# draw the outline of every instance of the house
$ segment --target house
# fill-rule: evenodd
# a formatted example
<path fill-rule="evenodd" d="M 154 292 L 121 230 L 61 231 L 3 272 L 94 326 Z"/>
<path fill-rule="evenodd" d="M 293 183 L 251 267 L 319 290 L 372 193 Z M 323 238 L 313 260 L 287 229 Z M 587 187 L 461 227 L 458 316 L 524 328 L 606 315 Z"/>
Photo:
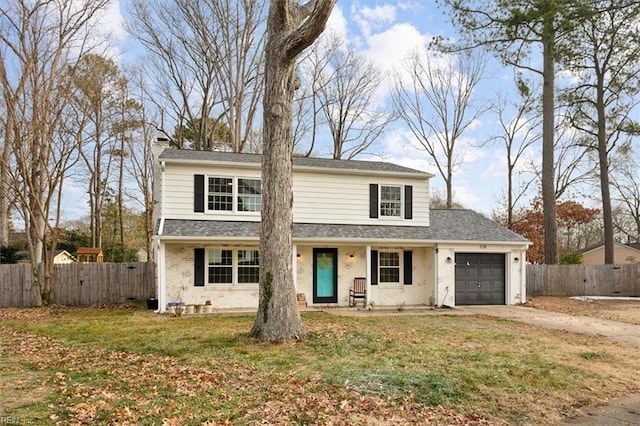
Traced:
<path fill-rule="evenodd" d="M 527 240 L 481 215 L 470 210 L 429 210 L 429 182 L 431 174 L 385 162 L 354 161 L 295 157 L 293 161 L 293 273 L 297 294 L 302 295 L 310 307 L 349 306 L 349 291 L 357 277 L 366 278 L 366 302 L 380 306 L 494 304 L 516 304 L 526 302 L 525 273 L 525 253 L 529 244 Z M 156 207 L 155 236 L 159 307 L 163 312 L 169 302 L 200 304 L 210 301 L 217 308 L 258 307 L 259 244 L 261 197 L 261 155 L 178 150 L 156 145 L 154 154 Z"/>
<path fill-rule="evenodd" d="M 56 252 L 53 261 L 54 264 L 62 264 L 75 263 L 75 259 L 70 253 L 65 250 L 56 250 Z"/>
<path fill-rule="evenodd" d="M 103 262 L 104 257 L 103 252 L 101 248 L 85 247 L 79 247 L 76 251 L 77 261 L 81 263 L 99 263 Z"/>
<path fill-rule="evenodd" d="M 640 263 L 640 250 L 632 245 L 628 245 L 619 243 L 614 243 L 614 264 L 627 264 Z M 600 265 L 604 264 L 604 244 L 600 244 L 591 246 L 581 250 L 583 257 L 583 264 Z"/>

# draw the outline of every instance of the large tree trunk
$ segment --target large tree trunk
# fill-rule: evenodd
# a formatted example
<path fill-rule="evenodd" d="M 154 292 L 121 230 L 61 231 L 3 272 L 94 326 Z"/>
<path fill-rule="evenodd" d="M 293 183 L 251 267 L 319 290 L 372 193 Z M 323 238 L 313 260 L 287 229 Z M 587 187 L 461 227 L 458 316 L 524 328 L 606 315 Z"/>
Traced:
<path fill-rule="evenodd" d="M 556 204 L 554 170 L 554 124 L 555 119 L 554 102 L 554 85 L 555 81 L 554 58 L 554 39 L 553 16 L 548 14 L 544 17 L 543 40 L 543 124 L 542 171 L 542 189 L 544 224 L 544 263 L 553 265 L 558 263 L 557 237 Z"/>
<path fill-rule="evenodd" d="M 604 94 L 604 76 L 599 73 L 598 78 L 596 102 L 598 129 L 598 150 L 600 182 L 602 202 L 602 210 L 604 230 L 604 264 L 614 264 L 614 242 L 613 219 L 610 190 L 608 159 L 608 149 L 606 129 L 606 124 L 607 120 L 606 116 Z"/>
<path fill-rule="evenodd" d="M 251 335 L 261 340 L 276 341 L 296 340 L 304 337 L 304 330 L 297 304 L 292 269 L 292 153 L 293 149 L 292 130 L 292 111 L 293 95 L 298 83 L 294 71 L 296 57 L 320 35 L 336 0 L 318 0 L 309 2 L 301 6 L 295 0 L 271 0 L 267 28 L 265 79 L 265 93 L 263 109 L 264 133 L 262 169 L 262 217 L 260 241 L 260 277 L 259 306 Z"/>
<path fill-rule="evenodd" d="M 10 167 L 10 162 L 12 150 L 12 144 L 10 135 L 12 124 L 8 124 L 5 129 L 5 143 L 3 149 L 2 157 L 0 160 L 0 246 L 4 246 L 8 245 L 8 240 L 10 216 L 10 191 L 8 167 Z M 6 120 L 10 120 L 9 116 Z"/>

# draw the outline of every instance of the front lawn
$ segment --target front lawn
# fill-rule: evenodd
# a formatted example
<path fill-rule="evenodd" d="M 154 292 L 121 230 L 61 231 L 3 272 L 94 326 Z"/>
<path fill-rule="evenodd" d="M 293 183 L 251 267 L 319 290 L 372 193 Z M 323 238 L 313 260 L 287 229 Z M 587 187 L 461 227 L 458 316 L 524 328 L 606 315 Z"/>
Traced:
<path fill-rule="evenodd" d="M 349 318 L 319 313 L 303 314 L 309 338 L 299 343 L 273 345 L 258 343 L 245 336 L 252 326 L 253 316 L 167 317 L 136 309 L 80 309 L 52 308 L 24 310 L 0 309 L 0 416 L 30 424 L 178 424 L 411 424 L 431 422 L 435 424 L 552 424 L 584 407 L 640 389 L 640 375 L 636 366 L 637 349 L 600 338 L 545 330 L 513 322 L 474 317 L 424 314 Z"/>

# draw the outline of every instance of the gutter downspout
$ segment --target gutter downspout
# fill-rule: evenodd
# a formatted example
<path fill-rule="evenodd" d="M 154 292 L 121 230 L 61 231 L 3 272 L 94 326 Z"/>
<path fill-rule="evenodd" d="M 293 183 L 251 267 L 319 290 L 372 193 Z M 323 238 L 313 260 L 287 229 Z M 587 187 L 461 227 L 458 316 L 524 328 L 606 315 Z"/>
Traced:
<path fill-rule="evenodd" d="M 520 285 L 521 289 L 520 294 L 520 303 L 526 304 L 527 300 L 526 291 L 526 248 L 525 251 L 521 252 L 520 258 L 521 280 Z"/>
<path fill-rule="evenodd" d="M 439 255 L 438 257 L 439 249 L 436 243 L 434 250 L 433 251 L 434 255 L 433 257 L 434 261 L 434 307 L 440 307 L 442 306 L 438 303 L 439 299 L 439 288 L 438 271 Z"/>

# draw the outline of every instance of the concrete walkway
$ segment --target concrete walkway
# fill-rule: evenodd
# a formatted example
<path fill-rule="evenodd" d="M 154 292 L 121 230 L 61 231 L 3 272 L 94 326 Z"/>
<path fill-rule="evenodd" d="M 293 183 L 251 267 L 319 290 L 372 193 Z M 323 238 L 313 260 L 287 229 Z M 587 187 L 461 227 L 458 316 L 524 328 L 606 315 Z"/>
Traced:
<path fill-rule="evenodd" d="M 471 306 L 456 308 L 463 312 L 472 314 L 483 315 L 526 323 L 546 328 L 578 333 L 601 336 L 615 341 L 634 345 L 640 347 L 640 326 L 613 321 L 584 316 L 575 316 L 519 306 Z M 612 402 L 607 406 L 589 407 L 584 408 L 585 416 L 565 420 L 565 425 L 598 426 L 635 426 L 640 425 L 640 393 L 636 393 Z"/>

